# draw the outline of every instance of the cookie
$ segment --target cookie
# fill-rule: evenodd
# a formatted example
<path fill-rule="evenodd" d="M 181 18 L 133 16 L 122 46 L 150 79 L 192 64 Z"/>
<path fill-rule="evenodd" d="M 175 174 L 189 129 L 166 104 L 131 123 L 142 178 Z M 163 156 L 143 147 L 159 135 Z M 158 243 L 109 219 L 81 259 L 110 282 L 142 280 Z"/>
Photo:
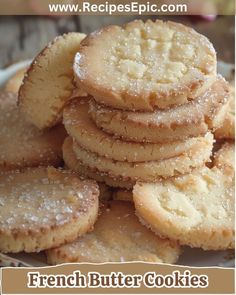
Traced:
<path fill-rule="evenodd" d="M 16 253 L 21 251 L 30 252 L 38 252 L 42 250 L 52 248 L 74 240 L 79 236 L 90 230 L 96 220 L 98 211 L 98 198 L 99 192 L 97 184 L 93 181 L 89 180 L 81 180 L 73 173 L 52 168 L 37 168 L 33 169 L 28 169 L 23 172 L 16 172 L 0 173 L 0 252 L 7 253 Z"/>
<path fill-rule="evenodd" d="M 221 250 L 234 248 L 234 178 L 226 173 L 225 169 L 220 169 L 215 166 L 212 168 L 204 167 L 189 174 L 170 179 L 157 183 L 138 183 L 134 186 L 133 193 L 133 197 L 137 214 L 140 218 L 141 222 L 149 227 L 155 232 L 160 235 L 177 241 L 183 245 L 188 245 L 192 247 L 200 247 L 206 250 Z"/>
<path fill-rule="evenodd" d="M 166 109 L 172 106 L 186 103 L 196 98 L 208 88 L 215 79 L 216 75 L 216 53 L 209 40 L 192 29 L 183 25 L 172 22 L 165 22 L 158 20 L 154 22 L 150 20 L 146 22 L 139 20 L 127 24 L 122 27 L 116 26 L 109 26 L 91 34 L 83 41 L 74 61 L 74 72 L 77 85 L 94 97 L 97 102 L 115 108 L 130 110 L 152 111 L 156 108 Z"/>
<path fill-rule="evenodd" d="M 200 167 L 209 160 L 213 145 L 213 135 L 209 133 L 192 148 L 180 155 L 175 157 L 159 161 L 139 162 L 135 163 L 116 161 L 103 157 L 99 156 L 96 154 L 88 151 L 79 146 L 76 142 L 73 142 L 73 149 L 78 160 L 84 165 L 92 169 L 96 169 L 102 173 L 106 173 L 112 177 L 130 178 L 133 182 L 138 180 L 154 182 L 160 179 L 160 177 L 165 178 L 174 176 L 190 172 L 195 168 Z"/>
<path fill-rule="evenodd" d="M 214 155 L 214 157 L 213 164 L 219 168 L 219 169 L 223 169 L 224 172 L 228 175 L 233 177 L 234 176 L 235 168 L 234 170 L 235 160 L 235 146 L 234 142 L 227 142 L 222 145 L 222 146 Z"/>
<path fill-rule="evenodd" d="M 23 68 L 16 72 L 7 82 L 4 88 L 4 91 L 9 92 L 18 93 L 20 87 L 22 83 L 24 76 L 25 73 L 27 69 L 25 68 Z"/>
<path fill-rule="evenodd" d="M 133 198 L 132 191 L 130 190 L 120 189 L 116 189 L 112 194 L 112 199 L 115 200 L 126 201 L 133 202 Z"/>
<path fill-rule="evenodd" d="M 229 87 L 227 82 L 222 77 L 218 77 L 218 81 L 212 85 L 211 89 L 197 99 L 184 105 L 166 110 L 157 110 L 153 113 L 143 112 L 139 112 L 121 111 L 114 109 L 107 108 L 96 103 L 92 99 L 90 102 L 90 115 L 98 127 L 109 133 L 128 141 L 141 142 L 160 143 L 176 141 L 182 140 L 189 137 L 196 137 L 205 134 L 210 129 L 215 129 L 221 125 L 225 116 L 227 108 L 227 103 L 229 99 Z"/>
<path fill-rule="evenodd" d="M 39 130 L 32 124 L 27 122 L 17 106 L 17 94 L 2 92 L 0 96 L 0 170 L 16 169 L 25 167 L 44 166 L 52 165 L 53 166 L 59 166 L 62 162 L 62 146 L 66 133 L 65 128 L 61 125 L 56 126 L 50 130 L 44 132 Z"/>
<path fill-rule="evenodd" d="M 68 262 L 86 262 L 95 263 L 114 262 L 137 261 L 153 262 L 172 263 L 176 262 L 180 253 L 180 248 L 178 244 L 167 239 L 161 239 L 146 228 L 139 222 L 135 214 L 133 205 L 126 202 L 113 201 L 108 203 L 101 208 L 101 213 L 95 225 L 94 230 L 73 242 L 51 250 L 47 251 L 47 260 L 49 264 L 58 264 Z"/>
<path fill-rule="evenodd" d="M 74 56 L 78 49 L 81 41 L 85 36 L 84 34 L 76 33 L 69 33 L 62 36 L 56 37 L 53 42 L 47 45 L 36 57 L 29 68 L 26 74 L 19 92 L 19 105 L 27 120 L 32 123 L 40 129 L 51 127 L 61 121 L 63 107 L 70 98 L 73 91 L 73 72 L 72 67 Z"/>
<path fill-rule="evenodd" d="M 231 86 L 231 93 L 230 100 L 228 105 L 226 114 L 221 127 L 218 128 L 214 133 L 216 139 L 234 139 L 235 137 L 235 90 L 233 86 Z"/>
<path fill-rule="evenodd" d="M 72 138 L 68 137 L 67 137 L 64 142 L 63 147 L 63 156 L 65 163 L 67 167 L 74 171 L 78 173 L 82 176 L 90 178 L 95 180 L 99 182 L 100 183 L 104 183 L 111 187 L 117 187 L 129 189 L 132 189 L 134 184 L 132 181 L 123 179 L 120 177 L 115 178 L 108 175 L 109 174 L 98 172 L 97 170 L 93 170 L 83 165 L 76 157 L 72 147 L 73 143 L 73 142 Z"/>
<path fill-rule="evenodd" d="M 70 136 L 83 148 L 104 157 L 118 161 L 138 162 L 155 161 L 166 159 L 178 156 L 191 149 L 196 145 L 204 139 L 201 137 L 191 138 L 181 141 L 166 143 L 153 144 L 151 143 L 138 143 L 123 141 L 115 138 L 97 127 L 88 114 L 88 100 L 80 99 L 76 99 L 66 106 L 63 112 L 63 122 L 66 129 Z"/>

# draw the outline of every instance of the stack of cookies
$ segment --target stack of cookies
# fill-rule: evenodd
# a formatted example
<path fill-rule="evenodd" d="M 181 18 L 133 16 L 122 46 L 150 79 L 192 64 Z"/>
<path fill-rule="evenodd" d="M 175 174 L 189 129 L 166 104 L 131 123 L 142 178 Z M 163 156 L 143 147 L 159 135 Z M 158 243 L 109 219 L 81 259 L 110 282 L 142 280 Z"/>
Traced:
<path fill-rule="evenodd" d="M 212 157 L 214 139 L 213 132 L 223 138 L 229 138 L 223 127 L 229 120 L 229 111 L 232 107 L 228 83 L 216 73 L 216 53 L 210 41 L 190 28 L 171 22 L 134 21 L 122 27 L 111 26 L 86 36 L 74 32 L 57 38 L 37 56 L 28 70 L 19 91 L 18 111 L 26 122 L 21 129 L 22 133 L 32 125 L 37 135 L 54 134 L 62 122 L 68 134 L 63 143 L 62 150 L 65 168 L 56 169 L 48 166 L 59 166 L 54 160 L 30 163 L 30 158 L 24 158 L 24 165 L 19 162 L 18 166 L 9 166 L 0 174 L 0 209 L 5 208 L 4 214 L 0 214 L 0 252 L 32 252 L 46 250 L 48 262 L 54 264 L 65 262 L 99 262 L 136 260 L 169 263 L 175 263 L 180 253 L 180 244 L 216 250 L 234 248 L 234 198 L 233 194 L 234 180 L 234 146 L 232 142 L 225 142 Z M 12 122 L 5 133 L 19 138 L 17 130 L 13 132 Z M 12 142 L 11 137 L 3 149 L 6 153 Z M 27 154 L 31 154 L 33 149 L 27 144 Z M 53 145 L 61 150 L 61 141 Z M 233 130 L 229 136 L 235 137 Z"/>
<path fill-rule="evenodd" d="M 63 123 L 70 137 L 64 142 L 63 153 L 66 165 L 86 176 L 114 187 L 128 188 L 133 187 L 133 199 L 140 221 L 159 235 L 177 241 L 181 244 L 206 249 L 224 249 L 233 247 L 233 171 L 225 176 L 225 168 L 210 164 L 214 140 L 213 133 L 223 125 L 229 105 L 230 97 L 228 83 L 216 71 L 216 53 L 209 40 L 195 31 L 180 24 L 169 22 L 135 21 L 122 27 L 111 26 L 90 35 L 83 40 L 74 61 L 74 73 L 77 87 L 88 93 L 88 98 L 77 98 L 65 107 L 63 114 Z M 116 191 L 113 196 L 117 199 L 130 199 L 131 193 Z M 234 152 L 233 144 L 226 147 L 231 156 Z M 207 206 L 208 202 L 212 202 L 214 206 Z"/>
<path fill-rule="evenodd" d="M 138 181 L 149 182 L 156 182 L 162 179 L 189 173 L 195 168 L 203 166 L 210 158 L 213 146 L 213 136 L 210 132 L 221 125 L 225 114 L 229 95 L 228 85 L 224 79 L 216 74 L 216 54 L 213 47 L 207 38 L 182 25 L 169 22 L 135 21 L 123 27 L 111 26 L 89 36 L 82 41 L 79 51 L 75 58 L 74 66 L 75 80 L 78 87 L 89 94 L 89 98 L 80 98 L 73 101 L 64 109 L 63 118 L 64 125 L 70 137 L 65 141 L 63 149 L 64 159 L 67 166 L 99 181 L 103 181 L 109 185 L 128 188 Z"/>

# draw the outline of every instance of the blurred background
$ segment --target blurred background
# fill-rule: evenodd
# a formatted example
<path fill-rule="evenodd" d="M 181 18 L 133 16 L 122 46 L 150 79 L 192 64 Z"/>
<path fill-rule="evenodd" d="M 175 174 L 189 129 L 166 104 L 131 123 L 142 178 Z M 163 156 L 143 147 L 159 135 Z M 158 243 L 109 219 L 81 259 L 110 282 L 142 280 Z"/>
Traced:
<path fill-rule="evenodd" d="M 56 36 L 71 31 L 77 31 L 87 33 L 91 32 L 105 25 L 114 24 L 122 24 L 136 18 L 149 19 L 161 19 L 177 21 L 188 25 L 194 28 L 199 32 L 209 37 L 215 48 L 218 55 L 218 59 L 228 63 L 234 63 L 235 59 L 235 16 L 227 16 L 149 16 L 145 16 L 141 17 L 137 16 L 65 16 L 61 17 L 51 16 L 0 16 L 0 68 L 3 68 L 15 62 L 34 57 L 44 46 Z"/>

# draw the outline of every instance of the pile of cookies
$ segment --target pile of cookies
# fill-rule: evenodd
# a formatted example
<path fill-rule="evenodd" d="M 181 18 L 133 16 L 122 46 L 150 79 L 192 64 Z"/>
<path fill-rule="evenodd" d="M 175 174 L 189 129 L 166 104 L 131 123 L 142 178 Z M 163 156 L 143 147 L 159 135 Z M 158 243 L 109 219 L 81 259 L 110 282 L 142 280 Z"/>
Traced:
<path fill-rule="evenodd" d="M 192 29 L 177 23 L 157 21 L 135 21 L 122 26 L 109 26 L 87 36 L 77 33 L 71 33 L 57 38 L 36 57 L 27 72 L 19 91 L 18 104 L 14 100 L 14 110 L 24 123 L 14 123 L 19 121 L 7 111 L 6 97 L 15 97 L 13 93 L 4 94 L 0 100 L 4 127 L 4 145 L 0 147 L 4 160 L 0 164 L 0 209 L 5 208 L 4 214 L 0 214 L 0 252 L 32 252 L 46 250 L 47 259 L 50 264 L 70 262 L 145 261 L 175 263 L 181 253 L 180 245 L 186 245 L 211 250 L 234 249 L 234 143 L 228 140 L 234 139 L 234 95 L 226 81 L 216 71 L 217 60 L 215 51 L 209 40 Z M 218 150 L 214 152 L 214 133 L 216 139 L 221 139 Z M 58 160 L 63 157 L 65 168 L 55 168 L 61 166 Z M 50 143 L 53 151 L 49 153 L 46 148 Z M 19 153 L 9 151 L 16 146 Z"/>

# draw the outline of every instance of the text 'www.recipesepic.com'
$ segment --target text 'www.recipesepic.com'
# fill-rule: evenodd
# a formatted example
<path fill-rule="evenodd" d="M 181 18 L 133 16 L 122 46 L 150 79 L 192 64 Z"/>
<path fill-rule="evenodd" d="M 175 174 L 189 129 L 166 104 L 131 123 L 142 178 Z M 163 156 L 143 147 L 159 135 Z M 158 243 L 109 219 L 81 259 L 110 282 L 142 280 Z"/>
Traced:
<path fill-rule="evenodd" d="M 92 3 L 85 1 L 77 4 L 49 4 L 48 7 L 50 13 L 77 13 L 79 14 L 86 13 L 90 14 L 95 13 L 99 13 L 111 15 L 119 13 L 129 13 L 141 15 L 143 14 L 154 13 L 187 13 L 188 9 L 187 4 L 161 4 L 148 2 L 144 3 L 141 3 L 134 1 L 124 4 L 121 3 L 117 4 L 110 3 L 107 1 L 103 3 Z"/>

